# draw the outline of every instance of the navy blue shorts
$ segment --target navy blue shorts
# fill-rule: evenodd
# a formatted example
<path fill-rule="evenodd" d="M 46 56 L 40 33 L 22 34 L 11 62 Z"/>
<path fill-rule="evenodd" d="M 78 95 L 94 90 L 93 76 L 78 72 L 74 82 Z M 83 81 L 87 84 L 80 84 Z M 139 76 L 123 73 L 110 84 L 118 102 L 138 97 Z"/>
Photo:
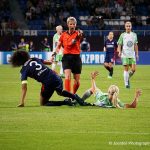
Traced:
<path fill-rule="evenodd" d="M 103 62 L 108 63 L 113 63 L 114 61 L 114 54 L 106 54 L 105 59 L 105 61 Z"/>
<path fill-rule="evenodd" d="M 45 103 L 50 99 L 54 92 L 55 90 L 58 94 L 62 94 L 61 93 L 63 89 L 63 82 L 61 78 L 59 78 L 59 79 L 51 83 L 45 84 L 47 85 L 42 84 L 41 91 L 41 96 L 42 96 L 44 100 L 44 104 Z"/>
<path fill-rule="evenodd" d="M 70 69 L 73 74 L 81 74 L 82 66 L 82 62 L 80 56 L 81 55 L 71 54 L 65 54 L 62 59 L 63 69 L 63 70 L 68 69 Z"/>

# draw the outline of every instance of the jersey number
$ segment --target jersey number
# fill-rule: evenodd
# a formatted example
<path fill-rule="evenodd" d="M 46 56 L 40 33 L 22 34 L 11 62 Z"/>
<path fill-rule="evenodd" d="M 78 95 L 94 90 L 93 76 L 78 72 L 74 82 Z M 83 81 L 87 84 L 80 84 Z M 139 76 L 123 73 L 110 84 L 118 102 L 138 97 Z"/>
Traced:
<path fill-rule="evenodd" d="M 41 70 L 42 67 L 43 66 L 35 61 L 31 61 L 29 65 L 32 66 L 34 64 L 36 66 L 36 70 Z"/>

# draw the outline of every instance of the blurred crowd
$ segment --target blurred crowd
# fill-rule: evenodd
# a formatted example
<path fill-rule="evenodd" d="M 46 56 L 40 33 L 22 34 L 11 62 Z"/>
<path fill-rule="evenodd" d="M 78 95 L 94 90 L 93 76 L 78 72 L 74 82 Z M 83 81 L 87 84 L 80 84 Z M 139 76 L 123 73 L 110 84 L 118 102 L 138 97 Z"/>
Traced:
<path fill-rule="evenodd" d="M 48 29 L 52 30 L 54 29 L 56 25 L 61 24 L 66 30 L 66 19 L 68 16 L 72 16 L 76 17 L 79 22 L 79 26 L 82 25 L 79 20 L 80 16 L 88 16 L 86 22 L 88 26 L 96 25 L 98 30 L 99 29 L 105 29 L 104 19 L 120 19 L 120 16 L 132 16 L 130 17 L 132 20 L 134 24 L 138 23 L 138 17 L 141 16 L 146 16 L 146 23 L 149 24 L 150 5 L 150 1 L 148 0 L 17 0 L 17 1 L 24 16 L 24 20 L 28 25 L 30 30 L 31 29 Z M 7 28 L 16 29 L 18 28 L 17 22 L 13 16 L 11 16 L 11 12 L 9 2 L 9 0 L 1 0 L 0 7 L 0 28 L 4 30 Z"/>

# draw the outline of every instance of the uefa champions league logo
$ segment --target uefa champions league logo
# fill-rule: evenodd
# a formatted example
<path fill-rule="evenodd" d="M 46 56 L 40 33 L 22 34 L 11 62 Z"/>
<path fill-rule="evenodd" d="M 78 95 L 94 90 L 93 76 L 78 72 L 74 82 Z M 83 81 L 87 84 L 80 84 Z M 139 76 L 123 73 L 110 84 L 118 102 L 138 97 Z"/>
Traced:
<path fill-rule="evenodd" d="M 128 47 L 132 47 L 133 46 L 133 42 L 132 41 L 128 41 L 127 44 Z"/>

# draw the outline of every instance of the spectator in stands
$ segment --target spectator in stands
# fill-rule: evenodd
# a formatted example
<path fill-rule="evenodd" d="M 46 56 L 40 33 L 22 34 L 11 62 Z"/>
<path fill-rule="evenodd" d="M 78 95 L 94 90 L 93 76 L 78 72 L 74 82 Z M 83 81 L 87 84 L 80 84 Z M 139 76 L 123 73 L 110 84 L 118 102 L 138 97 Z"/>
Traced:
<path fill-rule="evenodd" d="M 102 30 L 106 29 L 105 28 L 104 20 L 102 16 L 100 16 L 98 20 L 99 20 L 98 27 L 98 29 Z"/>
<path fill-rule="evenodd" d="M 150 16 L 148 16 L 146 20 L 146 24 L 149 25 L 150 25 Z"/>
<path fill-rule="evenodd" d="M 31 42 L 30 40 L 29 45 L 29 51 L 35 51 L 35 48 L 32 40 Z"/>
<path fill-rule="evenodd" d="M 48 23 L 49 29 L 53 29 L 55 26 L 56 19 L 55 18 L 52 14 L 50 14 L 48 19 Z"/>
<path fill-rule="evenodd" d="M 46 36 L 42 42 L 41 41 L 42 46 L 42 50 L 47 52 L 50 51 L 51 51 L 50 42 L 49 44 L 48 40 Z"/>
<path fill-rule="evenodd" d="M 133 27 L 137 25 L 137 21 L 136 16 L 131 16 L 130 20 L 132 24 Z"/>
<path fill-rule="evenodd" d="M 30 9 L 26 12 L 26 20 L 32 20 L 32 13 Z"/>
<path fill-rule="evenodd" d="M 19 44 L 18 45 L 18 50 L 22 50 L 26 51 L 26 44 L 24 38 L 21 38 L 21 40 Z"/>
<path fill-rule="evenodd" d="M 18 48 L 16 43 L 13 41 L 10 43 L 10 50 L 13 51 L 17 51 Z"/>
<path fill-rule="evenodd" d="M 81 51 L 82 52 L 89 52 L 90 50 L 90 43 L 85 39 L 87 38 L 83 38 L 83 40 L 80 45 Z"/>
<path fill-rule="evenodd" d="M 5 32 L 7 28 L 7 22 L 3 19 L 1 22 L 1 26 L 3 31 Z"/>

